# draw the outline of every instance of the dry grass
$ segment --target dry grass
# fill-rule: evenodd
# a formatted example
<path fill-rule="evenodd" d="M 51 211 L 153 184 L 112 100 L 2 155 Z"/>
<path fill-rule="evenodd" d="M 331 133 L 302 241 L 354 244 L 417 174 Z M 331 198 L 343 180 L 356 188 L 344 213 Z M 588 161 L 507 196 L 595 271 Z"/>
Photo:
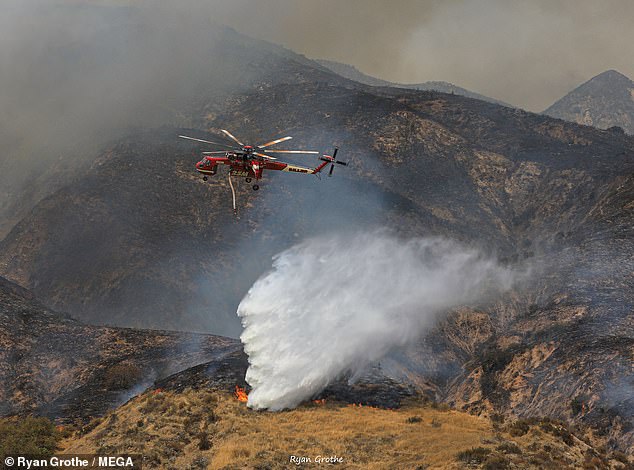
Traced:
<path fill-rule="evenodd" d="M 428 405 L 414 404 L 396 411 L 367 408 L 349 407 L 341 404 L 305 405 L 295 410 L 276 413 L 252 411 L 228 394 L 208 391 L 187 391 L 180 394 L 162 392 L 157 394 L 145 393 L 101 420 L 100 424 L 83 435 L 79 434 L 63 441 L 64 453 L 142 453 L 145 459 L 144 468 L 189 469 L 199 468 L 226 469 L 258 468 L 263 469 L 294 468 L 290 455 L 311 458 L 313 462 L 298 466 L 298 468 L 316 468 L 315 457 L 335 455 L 344 459 L 339 468 L 368 469 L 464 468 L 465 463 L 457 458 L 458 453 L 483 446 L 491 451 L 490 463 L 510 459 L 521 468 L 539 468 L 548 457 L 542 450 L 545 444 L 559 462 L 573 467 L 583 461 L 585 449 L 570 449 L 549 434 L 530 431 L 520 438 L 513 438 L 507 433 L 495 432 L 490 421 L 461 412 L 435 409 Z M 500 449 L 513 448 L 513 453 L 503 453 Z M 531 457 L 538 452 L 541 460 Z"/>

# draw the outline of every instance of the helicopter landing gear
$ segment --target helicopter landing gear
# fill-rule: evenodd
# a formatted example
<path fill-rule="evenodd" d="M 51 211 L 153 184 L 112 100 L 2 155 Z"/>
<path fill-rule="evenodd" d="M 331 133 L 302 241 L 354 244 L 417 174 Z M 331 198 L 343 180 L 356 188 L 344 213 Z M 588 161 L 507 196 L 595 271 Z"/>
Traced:
<path fill-rule="evenodd" d="M 259 185 L 255 184 L 252 187 L 253 190 L 255 191 L 259 190 Z"/>
<path fill-rule="evenodd" d="M 208 177 L 207 176 L 203 176 L 203 181 L 207 181 L 208 179 Z"/>
<path fill-rule="evenodd" d="M 245 180 L 246 183 L 250 183 L 252 180 L 251 178 L 247 177 Z"/>

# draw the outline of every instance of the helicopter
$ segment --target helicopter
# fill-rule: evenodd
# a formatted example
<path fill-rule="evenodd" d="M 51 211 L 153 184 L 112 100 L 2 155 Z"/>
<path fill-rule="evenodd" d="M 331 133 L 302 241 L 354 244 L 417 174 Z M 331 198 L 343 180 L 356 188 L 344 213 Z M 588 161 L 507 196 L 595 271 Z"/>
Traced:
<path fill-rule="evenodd" d="M 282 137 L 256 146 L 246 145 L 227 130 L 221 129 L 223 134 L 240 147 L 236 148 L 234 145 L 202 139 L 184 135 L 179 135 L 180 138 L 215 146 L 228 147 L 224 150 L 211 150 L 202 152 L 203 159 L 195 164 L 196 170 L 203 175 L 203 180 L 207 181 L 209 176 L 216 175 L 219 165 L 229 165 L 229 180 L 231 184 L 231 176 L 244 177 L 246 182 L 250 183 L 255 180 L 252 189 L 259 190 L 258 181 L 262 178 L 264 170 L 271 170 L 302 174 L 311 174 L 318 175 L 326 166 L 331 165 L 327 176 L 332 176 L 335 164 L 346 166 L 347 163 L 336 159 L 338 148 L 334 149 L 332 156 L 322 155 L 319 159 L 323 162 L 313 168 L 295 165 L 280 161 L 275 157 L 267 154 L 273 153 L 280 154 L 320 154 L 316 150 L 275 150 L 268 147 L 290 140 L 291 136 Z"/>

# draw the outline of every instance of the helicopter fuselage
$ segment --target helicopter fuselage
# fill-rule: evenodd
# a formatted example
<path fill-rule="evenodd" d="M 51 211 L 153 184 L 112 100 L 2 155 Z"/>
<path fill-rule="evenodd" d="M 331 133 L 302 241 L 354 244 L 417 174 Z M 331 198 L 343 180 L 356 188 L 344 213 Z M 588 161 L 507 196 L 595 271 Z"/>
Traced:
<path fill-rule="evenodd" d="M 229 166 L 230 175 L 258 180 L 262 178 L 263 172 L 265 170 L 281 171 L 294 173 L 313 174 L 319 173 L 324 167 L 330 163 L 330 157 L 324 156 L 322 163 L 315 168 L 311 168 L 293 165 L 286 163 L 261 159 L 255 156 L 246 154 L 240 155 L 229 152 L 223 157 L 204 157 L 201 161 L 196 164 L 196 170 L 206 176 L 212 176 L 217 173 L 218 165 L 224 165 Z"/>

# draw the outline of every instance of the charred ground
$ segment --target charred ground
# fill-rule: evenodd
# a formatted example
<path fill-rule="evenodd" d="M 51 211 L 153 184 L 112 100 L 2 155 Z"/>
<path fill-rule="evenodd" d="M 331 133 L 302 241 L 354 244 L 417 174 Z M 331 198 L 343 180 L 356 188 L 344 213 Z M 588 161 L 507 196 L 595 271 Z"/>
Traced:
<path fill-rule="evenodd" d="M 613 448 L 631 449 L 634 436 L 631 394 L 634 326 L 632 317 L 633 285 L 634 140 L 622 134 L 595 129 L 455 95 L 363 86 L 335 80 L 323 70 L 296 61 L 284 62 L 290 72 L 304 66 L 301 81 L 281 83 L 269 81 L 219 102 L 199 103 L 189 109 L 192 127 L 213 133 L 226 127 L 250 142 L 284 133 L 293 135 L 298 145 L 327 151 L 337 144 L 351 165 L 325 181 L 291 175 L 267 175 L 261 191 L 255 194 L 242 185 L 239 191 L 240 219 L 233 219 L 226 182 L 221 176 L 208 185 L 191 172 L 198 148 L 176 141 L 183 129 L 165 128 L 136 134 L 107 148 L 78 182 L 61 189 L 37 204 L 0 243 L 0 274 L 33 290 L 43 301 L 82 320 L 129 326 L 194 329 L 236 335 L 240 328 L 232 312 L 245 291 L 270 264 L 270 255 L 307 236 L 330 231 L 387 226 L 406 236 L 443 235 L 472 244 L 510 264 L 533 268 L 532 282 L 493 305 L 474 306 L 455 312 L 417 345 L 399 353 L 391 367 L 437 399 L 476 413 L 500 412 L 520 416 L 546 415 L 592 425 Z"/>
<path fill-rule="evenodd" d="M 221 357 L 241 346 L 235 340 L 211 335 L 200 335 L 163 331 L 153 331 L 89 326 L 47 308 L 27 290 L 0 277 L 0 399 L 2 415 L 22 415 L 33 413 L 48 416 L 62 422 L 71 422 L 100 415 L 122 403 L 160 378 L 201 362 Z"/>

